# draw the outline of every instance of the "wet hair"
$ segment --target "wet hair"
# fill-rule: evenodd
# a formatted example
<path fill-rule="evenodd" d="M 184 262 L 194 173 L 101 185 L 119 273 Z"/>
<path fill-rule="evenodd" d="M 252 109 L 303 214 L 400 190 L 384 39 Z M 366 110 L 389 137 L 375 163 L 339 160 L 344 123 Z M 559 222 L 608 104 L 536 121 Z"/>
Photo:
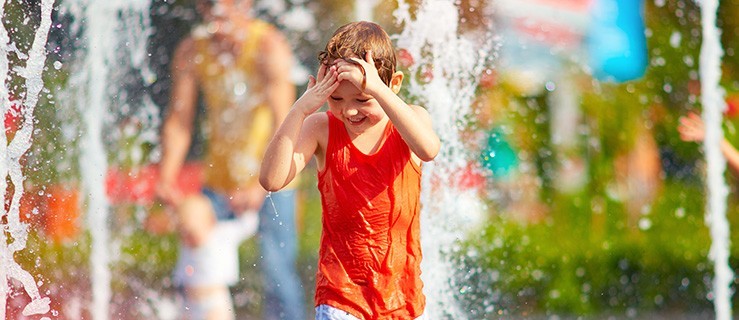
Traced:
<path fill-rule="evenodd" d="M 385 84 L 389 85 L 393 74 L 396 70 L 396 54 L 389 36 L 378 24 L 364 21 L 350 23 L 338 28 L 329 40 L 324 50 L 319 53 L 318 58 L 321 63 L 327 65 L 338 59 L 346 60 L 354 56 L 365 59 L 367 51 L 372 51 L 372 56 L 380 77 Z"/>

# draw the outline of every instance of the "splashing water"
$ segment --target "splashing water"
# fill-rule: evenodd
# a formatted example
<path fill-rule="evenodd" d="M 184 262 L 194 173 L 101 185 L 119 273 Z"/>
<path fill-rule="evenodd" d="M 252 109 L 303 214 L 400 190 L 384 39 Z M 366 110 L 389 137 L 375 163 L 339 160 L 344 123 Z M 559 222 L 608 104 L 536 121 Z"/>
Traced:
<path fill-rule="evenodd" d="M 64 2 L 65 9 L 79 21 L 73 28 L 83 33 L 80 38 L 86 40 L 82 47 L 87 50 L 81 56 L 80 61 L 75 61 L 67 90 L 68 100 L 65 105 L 77 105 L 83 118 L 80 162 L 82 183 L 87 197 L 87 223 L 92 238 L 91 261 L 92 300 L 91 313 L 93 319 L 109 319 L 109 306 L 112 294 L 110 286 L 111 278 L 110 264 L 115 260 L 112 253 L 118 252 L 111 244 L 109 227 L 110 205 L 105 193 L 105 177 L 108 169 L 107 154 L 103 140 L 103 129 L 109 119 L 111 106 L 121 94 L 111 87 L 120 85 L 114 81 L 122 75 L 115 74 L 115 70 L 125 70 L 130 67 L 141 72 L 142 78 L 152 81 L 153 77 L 145 64 L 147 60 L 146 45 L 150 31 L 149 14 L 150 0 L 116 0 L 106 1 L 84 0 L 74 0 Z"/>
<path fill-rule="evenodd" d="M 272 207 L 274 214 L 275 212 L 274 219 L 276 219 L 278 218 L 280 214 L 278 211 L 274 202 L 274 200 L 272 197 L 272 193 L 273 192 L 269 191 L 266 196 L 266 200 L 267 198 L 269 200 Z M 280 225 L 282 224 L 280 221 Z"/>
<path fill-rule="evenodd" d="M 726 160 L 721 152 L 720 147 L 723 136 L 721 121 L 723 111 L 726 107 L 720 87 L 722 50 L 719 33 L 716 23 L 718 0 L 702 0 L 701 4 L 703 40 L 700 57 L 701 95 L 703 110 L 702 116 L 706 125 L 704 145 L 707 167 L 707 183 L 709 197 L 707 207 L 706 220 L 713 241 L 710 249 L 709 256 L 714 263 L 713 295 L 716 318 L 723 320 L 732 318 L 730 287 L 734 277 L 729 264 L 729 223 L 726 217 L 726 205 L 728 190 L 723 176 L 726 168 Z"/>
<path fill-rule="evenodd" d="M 405 26 L 402 33 L 396 37 L 398 47 L 406 50 L 417 62 L 410 67 L 409 93 L 428 109 L 435 129 L 442 142 L 440 153 L 433 162 L 424 164 L 421 201 L 422 205 L 422 244 L 424 255 L 422 264 L 424 291 L 427 297 L 426 317 L 430 319 L 465 319 L 465 313 L 457 303 L 459 290 L 455 278 L 458 268 L 452 261 L 451 254 L 457 254 L 459 241 L 463 240 L 470 231 L 469 226 L 480 225 L 484 206 L 473 190 L 463 190 L 459 183 L 459 174 L 468 162 L 460 134 L 460 124 L 471 111 L 471 105 L 479 78 L 486 62 L 492 55 L 492 37 L 480 37 L 483 41 L 468 37 L 460 36 L 458 28 L 459 16 L 453 0 L 429 0 L 421 2 L 413 20 L 407 2 L 401 0 L 394 17 Z M 415 77 L 419 72 L 426 75 L 423 80 Z"/>
<path fill-rule="evenodd" d="M 38 286 L 31 274 L 22 268 L 14 259 L 14 253 L 24 249 L 26 245 L 27 235 L 27 224 L 20 222 L 20 202 L 24 189 L 23 185 L 22 158 L 31 146 L 34 120 L 33 114 L 43 87 L 42 74 L 46 59 L 45 48 L 51 24 L 51 13 L 54 0 L 42 0 L 41 5 L 41 22 L 36 31 L 32 45 L 27 57 L 25 68 L 21 70 L 20 75 L 26 79 L 25 84 L 26 92 L 22 107 L 23 122 L 19 130 L 9 143 L 5 134 L 0 134 L 0 176 L 0 187 L 3 191 L 5 201 L 7 204 L 7 176 L 14 187 L 9 210 L 5 213 L 7 221 L 3 226 L 3 230 L 0 240 L 0 272 L 1 276 L 0 287 L 3 297 L 0 307 L 0 318 L 5 318 L 6 306 L 9 291 L 8 284 L 11 278 L 19 281 L 32 301 L 22 311 L 24 316 L 46 314 L 50 309 L 50 299 L 46 297 L 41 297 Z M 10 41 L 8 31 L 0 23 L 0 53 L 0 73 L 5 79 L 0 87 L 0 99 L 2 99 L 2 114 L 6 113 L 10 105 L 9 96 L 9 90 L 6 85 L 6 81 L 9 77 L 9 71 L 8 46 Z M 6 2 L 2 1 L 0 5 L 0 17 L 4 17 L 4 9 Z M 4 122 L 0 128 L 5 132 Z"/>

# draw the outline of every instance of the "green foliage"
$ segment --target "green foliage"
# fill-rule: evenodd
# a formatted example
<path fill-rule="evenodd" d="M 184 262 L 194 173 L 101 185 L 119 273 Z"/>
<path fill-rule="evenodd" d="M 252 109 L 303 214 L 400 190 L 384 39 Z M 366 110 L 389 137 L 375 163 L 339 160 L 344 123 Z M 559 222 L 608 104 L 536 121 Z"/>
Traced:
<path fill-rule="evenodd" d="M 609 207 L 608 213 L 594 213 L 590 206 L 599 201 L 597 195 L 586 193 L 559 197 L 554 201 L 558 207 L 551 219 L 543 222 L 524 225 L 495 216 L 483 232 L 483 236 L 467 243 L 465 252 L 476 252 L 475 256 L 463 259 L 466 268 L 481 268 L 478 276 L 479 284 L 471 292 L 472 299 L 466 298 L 470 309 L 480 308 L 480 300 L 473 297 L 488 296 L 488 300 L 482 305 L 494 305 L 497 313 L 519 315 L 534 312 L 544 313 L 586 315 L 607 312 L 624 312 L 631 308 L 643 312 L 654 310 L 689 310 L 710 308 L 710 302 L 705 299 L 710 286 L 706 283 L 710 265 L 706 259 L 709 243 L 708 235 L 702 219 L 702 203 L 690 195 L 700 193 L 697 187 L 688 187 L 669 180 L 661 197 L 650 212 L 642 217 L 641 228 L 633 229 L 624 227 L 624 214 L 619 214 L 618 205 L 610 199 L 605 199 Z M 732 255 L 736 255 L 739 251 L 734 248 Z"/>

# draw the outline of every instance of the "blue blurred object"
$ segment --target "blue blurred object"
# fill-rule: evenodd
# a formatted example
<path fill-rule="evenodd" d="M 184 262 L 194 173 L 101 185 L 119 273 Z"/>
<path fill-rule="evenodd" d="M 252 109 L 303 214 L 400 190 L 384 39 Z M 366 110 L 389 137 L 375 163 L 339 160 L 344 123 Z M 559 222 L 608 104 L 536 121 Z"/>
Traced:
<path fill-rule="evenodd" d="M 646 38 L 644 32 L 644 24 L 642 16 L 643 10 L 642 0 L 596 0 L 594 4 L 592 26 L 588 35 L 588 41 L 587 45 L 590 58 L 590 64 L 594 77 L 600 80 L 622 82 L 639 78 L 644 74 L 647 64 L 647 55 Z"/>
<path fill-rule="evenodd" d="M 500 128 L 494 128 L 489 133 L 487 144 L 480 156 L 480 161 L 483 167 L 491 172 L 493 177 L 498 178 L 504 178 L 509 176 L 510 172 L 518 166 L 518 159 L 515 151 L 506 139 L 504 134 Z"/>

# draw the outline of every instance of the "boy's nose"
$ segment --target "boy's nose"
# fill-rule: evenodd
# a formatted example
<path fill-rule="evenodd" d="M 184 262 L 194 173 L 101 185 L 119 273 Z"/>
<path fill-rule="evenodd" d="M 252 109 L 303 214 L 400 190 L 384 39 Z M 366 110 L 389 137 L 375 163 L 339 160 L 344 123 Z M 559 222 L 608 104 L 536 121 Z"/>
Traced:
<path fill-rule="evenodd" d="M 358 110 L 353 108 L 345 108 L 344 111 L 344 115 L 348 117 L 354 116 L 358 114 Z"/>

